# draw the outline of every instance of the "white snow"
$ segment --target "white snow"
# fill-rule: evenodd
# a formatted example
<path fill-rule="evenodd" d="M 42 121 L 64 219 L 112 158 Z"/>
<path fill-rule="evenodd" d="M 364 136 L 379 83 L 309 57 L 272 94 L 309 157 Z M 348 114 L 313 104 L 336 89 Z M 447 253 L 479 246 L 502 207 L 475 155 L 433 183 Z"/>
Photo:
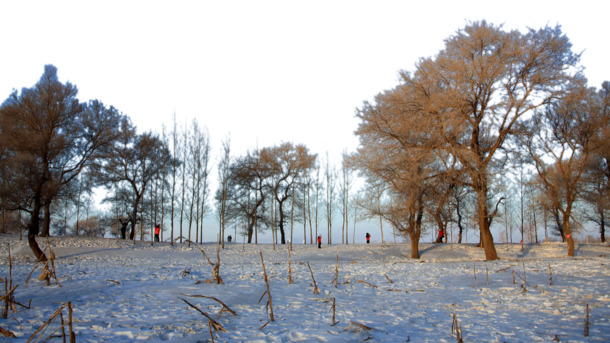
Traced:
<path fill-rule="evenodd" d="M 286 246 L 229 244 L 220 251 L 220 274 L 225 284 L 207 283 L 212 277 L 212 268 L 197 247 L 177 244 L 119 241 L 115 239 L 51 238 L 50 244 L 57 257 L 55 264 L 60 286 L 38 281 L 40 266 L 26 285 L 25 281 L 36 264 L 29 247 L 16 236 L 0 236 L 0 277 L 9 278 L 8 243 L 11 247 L 13 285 L 19 285 L 14 293 L 16 302 L 27 305 L 31 299 L 31 309 L 17 308 L 18 312 L 9 311 L 8 319 L 0 319 L 0 327 L 13 332 L 18 338 L 11 341 L 24 342 L 64 304 L 70 301 L 74 307 L 73 320 L 77 342 L 121 342 L 148 341 L 211 342 L 207 318 L 185 303 L 185 299 L 218 321 L 228 332 L 214 332 L 215 342 L 456 342 L 451 330 L 454 310 L 465 342 L 547 342 L 557 339 L 563 342 L 610 342 L 610 248 L 604 244 L 577 244 L 576 256 L 568 259 L 566 245 L 559 243 L 527 245 L 522 253 L 520 245 L 496 245 L 500 261 L 484 262 L 484 251 L 472 245 L 420 245 L 421 259 L 410 259 L 410 244 L 324 245 L 319 249 L 314 245 L 294 245 L 291 255 L 293 284 L 288 284 L 288 254 Z M 267 296 L 259 302 L 266 289 L 259 252 L 262 252 L 269 281 L 275 320 L 262 327 L 270 319 L 266 308 Z M 214 296 L 236 312 L 237 317 L 224 310 L 219 317 L 222 306 L 214 300 L 189 295 Z M 203 244 L 203 248 L 212 262 L 216 262 L 216 244 Z M 584 336 L 586 305 L 590 308 L 589 337 Z M 339 257 L 338 288 L 332 285 L 338 252 Z M 58 318 L 45 332 L 41 341 L 60 326 Z M 316 295 L 307 262 L 311 265 L 320 293 Z M 332 298 L 336 299 L 336 325 L 332 325 Z M 42 248 L 47 247 L 46 239 L 38 239 Z M 549 263 L 554 285 L 550 285 Z"/>

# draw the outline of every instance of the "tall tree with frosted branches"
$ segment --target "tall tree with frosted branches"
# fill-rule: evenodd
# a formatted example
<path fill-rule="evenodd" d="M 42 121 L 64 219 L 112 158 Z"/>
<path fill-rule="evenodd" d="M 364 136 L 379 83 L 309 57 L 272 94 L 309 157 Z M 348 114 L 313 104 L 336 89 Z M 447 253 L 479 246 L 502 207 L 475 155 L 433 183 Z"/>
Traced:
<path fill-rule="evenodd" d="M 401 84 L 408 87 L 409 101 L 398 108 L 407 107 L 409 114 L 416 113 L 424 118 L 427 126 L 420 137 L 429 140 L 432 148 L 446 151 L 458 160 L 461 168 L 469 178 L 468 186 L 473 189 L 477 197 L 477 214 L 481 240 L 487 260 L 496 260 L 497 256 L 490 228 L 492 221 L 498 210 L 499 199 L 495 199 L 490 189 L 494 172 L 502 167 L 505 157 L 505 141 L 514 134 L 515 125 L 529 114 L 561 96 L 574 76 L 579 74 L 579 56 L 571 51 L 571 44 L 559 27 L 546 27 L 539 30 L 530 29 L 525 33 L 506 30 L 483 21 L 471 23 L 446 40 L 444 48 L 433 58 L 419 60 L 413 73 L 401 72 Z M 386 132 L 386 138 L 379 143 L 401 138 Z M 364 140 L 361 145 L 378 143 Z"/>
<path fill-rule="evenodd" d="M 43 207 L 50 216 L 50 205 L 60 192 L 72 182 L 88 164 L 97 159 L 99 150 L 113 142 L 116 137 L 116 130 L 122 117 L 116 109 L 106 106 L 96 99 L 86 104 L 80 103 L 77 98 L 77 87 L 69 82 L 64 84 L 59 81 L 56 66 L 46 65 L 41 79 L 31 88 L 25 88 L 19 93 L 15 90 L 0 107 L 0 150 L 2 154 L 0 161 L 0 191 L 3 201 L 3 206 L 28 212 L 32 216 L 28 225 L 28 242 L 34 254 L 39 261 L 46 261 L 46 257 L 34 238 L 40 233 L 40 215 Z M 48 234 L 49 220 L 44 229 Z"/>

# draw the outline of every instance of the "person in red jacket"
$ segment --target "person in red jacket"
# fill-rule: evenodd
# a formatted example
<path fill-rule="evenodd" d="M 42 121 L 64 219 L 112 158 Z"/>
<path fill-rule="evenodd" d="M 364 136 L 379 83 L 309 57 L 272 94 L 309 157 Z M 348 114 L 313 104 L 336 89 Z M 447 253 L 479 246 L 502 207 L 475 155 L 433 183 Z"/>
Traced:
<path fill-rule="evenodd" d="M 154 235 L 155 242 L 159 242 L 160 241 L 159 237 L 160 231 L 160 226 L 158 223 L 155 227 Z"/>
<path fill-rule="evenodd" d="M 321 250 L 322 237 L 321 235 L 318 235 L 317 240 L 319 250 L 320 248 Z"/>
<path fill-rule="evenodd" d="M 366 236 L 366 243 L 369 244 L 370 244 L 370 240 L 371 236 L 367 231 L 365 238 Z"/>
<path fill-rule="evenodd" d="M 444 230 L 442 229 L 440 229 L 439 232 L 436 242 L 437 243 L 443 243 L 444 234 Z"/>

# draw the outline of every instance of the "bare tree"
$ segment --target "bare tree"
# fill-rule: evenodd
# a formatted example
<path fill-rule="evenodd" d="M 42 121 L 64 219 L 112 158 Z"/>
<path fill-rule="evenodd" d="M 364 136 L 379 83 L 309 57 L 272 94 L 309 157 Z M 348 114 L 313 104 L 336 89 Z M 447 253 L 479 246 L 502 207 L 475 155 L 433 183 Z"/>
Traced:
<path fill-rule="evenodd" d="M 333 214 L 335 206 L 336 196 L 336 171 L 333 166 L 331 166 L 329 157 L 327 151 L 326 158 L 325 179 L 326 183 L 325 184 L 326 196 L 325 200 L 326 210 L 327 232 L 327 240 L 328 244 L 332 244 L 332 224 Z"/>
<path fill-rule="evenodd" d="M 591 100 L 595 96 L 593 91 L 585 87 L 585 80 L 578 80 L 574 85 L 571 92 L 565 97 L 551 104 L 544 110 L 539 112 L 524 125 L 520 141 L 534 163 L 540 180 L 545 187 L 554 207 L 562 216 L 562 226 L 568 245 L 568 256 L 574 256 L 574 242 L 570 225 L 573 214 L 574 204 L 579 195 L 583 174 L 590 157 L 592 139 L 596 130 L 595 118 L 599 115 L 598 109 Z M 548 163 L 549 159 L 553 162 Z"/>
<path fill-rule="evenodd" d="M 342 158 L 341 170 L 340 189 L 341 211 L 342 217 L 342 244 L 348 244 L 349 236 L 348 232 L 349 222 L 350 188 L 351 190 L 353 179 L 353 174 L 352 165 L 350 164 L 349 157 L 346 150 L 343 151 Z"/>
<path fill-rule="evenodd" d="M 593 211 L 587 211 L 587 219 L 598 225 L 600 234 L 600 239 L 602 243 L 606 242 L 605 234 L 608 220 L 608 211 L 610 211 L 610 201 L 608 187 L 609 180 L 605 173 L 606 169 L 606 161 L 597 154 L 593 154 L 587 166 L 584 177 L 585 186 L 583 190 L 583 200 L 590 206 Z"/>
<path fill-rule="evenodd" d="M 137 134 L 135 128 L 128 119 L 124 119 L 120 128 L 120 139 L 112 146 L 103 151 L 104 162 L 97 164 L 94 168 L 97 182 L 110 188 L 120 184 L 127 184 L 131 197 L 131 206 L 129 214 L 131 224 L 130 239 L 134 241 L 136 232 L 136 222 L 140 219 L 141 203 L 149 187 L 156 177 L 158 170 L 168 168 L 171 157 L 168 148 L 160 138 L 152 133 Z"/>
<path fill-rule="evenodd" d="M 218 168 L 219 189 L 217 191 L 216 197 L 218 216 L 220 227 L 219 227 L 222 244 L 224 250 L 224 243 L 225 231 L 227 224 L 227 198 L 229 178 L 229 170 L 231 162 L 230 147 L 230 138 L 226 137 L 222 144 L 222 153 Z"/>
<path fill-rule="evenodd" d="M 182 145 L 180 141 L 180 136 L 178 131 L 177 126 L 176 114 L 174 112 L 173 119 L 173 128 L 171 134 L 171 141 L 172 157 L 170 161 L 171 187 L 170 196 L 170 216 L 171 224 L 170 239 L 170 243 L 172 246 L 174 242 L 175 212 L 176 208 L 177 196 L 176 190 L 178 183 L 178 176 L 182 162 L 179 158 L 180 154 L 180 150 Z"/>
<path fill-rule="evenodd" d="M 610 106 L 610 82 L 604 81 L 595 99 L 598 115 L 596 122 L 598 129 L 592 140 L 592 157 L 591 161 L 588 165 L 586 173 L 586 180 L 585 201 L 591 205 L 595 210 L 595 215 L 589 216 L 589 219 L 595 222 L 599 226 L 601 242 L 605 242 L 606 222 L 605 211 L 610 210 Z"/>
<path fill-rule="evenodd" d="M 269 169 L 272 175 L 270 179 L 269 188 L 278 206 L 279 224 L 279 230 L 281 237 L 281 244 L 286 244 L 286 239 L 285 226 L 286 216 L 285 201 L 289 199 L 292 195 L 292 191 L 296 181 L 301 173 L 305 172 L 313 166 L 315 162 L 316 156 L 309 153 L 308 148 L 303 145 L 294 145 L 291 143 L 282 143 L 281 145 L 269 148 L 263 148 L 261 151 L 261 158 L 269 162 Z"/>

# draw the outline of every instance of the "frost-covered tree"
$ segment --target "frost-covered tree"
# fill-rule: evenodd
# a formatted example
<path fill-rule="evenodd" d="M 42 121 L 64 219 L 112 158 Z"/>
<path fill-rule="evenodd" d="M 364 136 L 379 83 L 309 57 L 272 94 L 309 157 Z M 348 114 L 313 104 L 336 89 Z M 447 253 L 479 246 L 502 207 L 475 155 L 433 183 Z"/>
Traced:
<path fill-rule="evenodd" d="M 100 157 L 99 150 L 112 143 L 116 137 L 116 130 L 122 117 L 114 107 L 107 107 L 97 100 L 84 104 L 77 99 L 77 87 L 69 82 L 64 84 L 59 81 L 56 67 L 47 65 L 41 78 L 32 88 L 23 88 L 20 94 L 15 90 L 0 107 L 0 143 L 2 154 L 0 161 L 0 191 L 4 204 L 10 208 L 23 210 L 30 214 L 30 221 L 28 225 L 28 242 L 38 260 L 45 261 L 46 257 L 38 245 L 35 238 L 40 232 L 40 216 L 43 209 L 50 215 L 50 205 L 62 190 L 78 176 L 85 166 Z M 42 231 L 48 235 L 48 221 Z"/>

